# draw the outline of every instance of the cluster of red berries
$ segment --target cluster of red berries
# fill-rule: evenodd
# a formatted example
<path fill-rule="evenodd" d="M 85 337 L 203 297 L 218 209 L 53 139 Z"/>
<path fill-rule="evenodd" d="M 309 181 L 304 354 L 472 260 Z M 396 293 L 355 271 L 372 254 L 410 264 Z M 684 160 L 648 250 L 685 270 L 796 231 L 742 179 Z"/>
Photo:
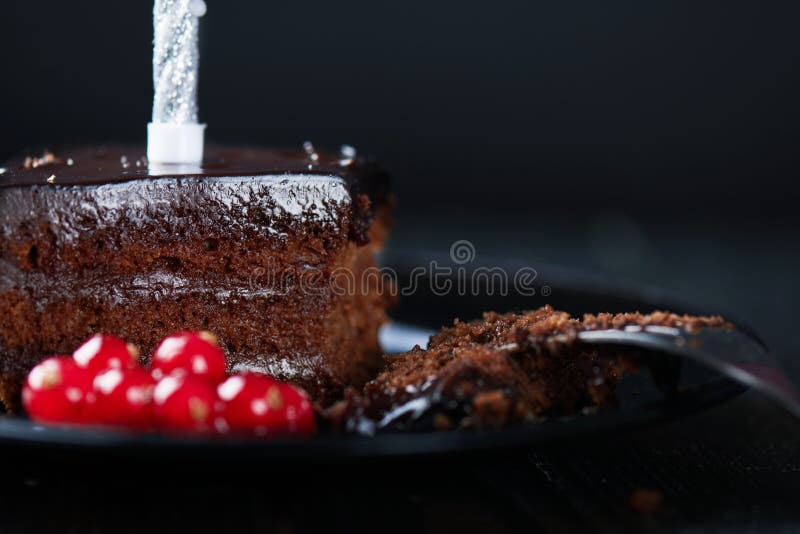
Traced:
<path fill-rule="evenodd" d="M 316 425 L 313 409 L 305 392 L 290 384 L 280 382 L 267 375 L 252 373 L 226 374 L 226 359 L 214 336 L 207 332 L 179 332 L 164 339 L 154 351 L 149 371 L 138 364 L 139 351 L 135 347 L 109 334 L 98 334 L 88 340 L 70 356 L 53 356 L 41 362 L 29 372 L 23 391 L 23 403 L 31 419 L 44 423 L 95 424 L 147 431 L 156 429 L 171 432 L 210 433 L 265 436 L 312 435 Z"/>

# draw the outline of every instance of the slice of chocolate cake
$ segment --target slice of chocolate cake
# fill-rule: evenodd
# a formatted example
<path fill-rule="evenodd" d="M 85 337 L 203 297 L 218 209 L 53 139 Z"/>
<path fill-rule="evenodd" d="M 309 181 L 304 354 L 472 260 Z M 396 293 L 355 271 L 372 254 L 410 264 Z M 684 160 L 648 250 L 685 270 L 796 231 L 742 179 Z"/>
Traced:
<path fill-rule="evenodd" d="M 548 306 L 521 314 L 486 313 L 481 321 L 465 323 L 459 322 L 433 336 L 426 351 L 418 347 L 407 353 L 386 357 L 387 369 L 366 385 L 362 393 L 348 392 L 347 398 L 326 412 L 333 424 L 351 432 L 369 433 L 385 431 L 499 427 L 513 422 L 537 419 L 541 416 L 569 414 L 586 407 L 601 406 L 613 401 L 616 383 L 626 372 L 637 369 L 637 353 L 632 349 L 590 346 L 580 343 L 577 336 L 580 331 L 613 328 L 622 329 L 629 325 L 655 325 L 687 328 L 718 327 L 727 324 L 720 318 L 690 317 L 661 312 L 651 314 L 587 315 L 580 321 Z"/>
<path fill-rule="evenodd" d="M 338 275 L 361 281 L 364 270 L 372 267 L 388 233 L 390 203 L 387 174 L 349 149 L 338 155 L 305 151 L 209 148 L 202 168 L 147 166 L 143 148 L 118 147 L 71 150 L 7 163 L 0 179 L 0 400 L 14 408 L 20 382 L 31 367 L 49 354 L 69 352 L 94 333 L 110 332 L 140 346 L 145 357 L 163 336 L 184 329 L 209 330 L 218 335 L 234 370 L 253 368 L 302 385 L 322 405 L 340 396 L 343 386 L 364 384 L 381 366 L 377 332 L 385 317 L 386 300 L 372 285 L 332 283 Z"/>

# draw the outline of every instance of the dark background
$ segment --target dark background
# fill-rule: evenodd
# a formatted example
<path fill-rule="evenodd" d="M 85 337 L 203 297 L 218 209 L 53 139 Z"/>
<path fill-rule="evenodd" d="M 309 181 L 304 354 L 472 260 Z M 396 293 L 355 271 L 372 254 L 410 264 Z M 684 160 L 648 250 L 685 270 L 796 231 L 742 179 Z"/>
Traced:
<path fill-rule="evenodd" d="M 797 201 L 800 196 L 800 31 L 800 3 L 789 1 L 615 1 L 373 2 L 208 0 L 209 11 L 202 23 L 200 113 L 212 142 L 299 146 L 305 140 L 334 148 L 345 142 L 377 156 L 395 177 L 400 202 L 391 247 L 396 252 L 421 249 L 445 257 L 453 240 L 466 239 L 476 244 L 477 263 L 492 264 L 496 258 L 517 258 L 539 269 L 545 278 L 560 265 L 607 280 L 624 279 L 664 287 L 686 301 L 731 315 L 755 327 L 796 378 L 800 380 L 800 342 L 796 333 L 795 303 L 800 299 Z M 566 517 L 615 532 L 630 518 L 622 488 L 650 486 L 664 490 L 667 511 L 679 524 L 700 525 L 718 521 L 756 532 L 765 525 L 796 531 L 799 487 L 797 421 L 777 418 L 776 409 L 746 399 L 705 415 L 636 435 L 618 435 L 532 454 L 528 465 L 491 466 L 491 490 L 458 466 L 451 480 L 431 466 L 429 477 L 413 480 L 419 491 L 396 489 L 399 506 L 425 516 L 428 525 L 501 526 L 522 516 L 520 532 L 534 524 L 564 526 Z M 151 102 L 151 2 L 140 0 L 3 0 L 0 15 L 0 160 L 44 147 L 118 141 L 144 143 Z M 37 487 L 22 479 L 8 490 L 14 499 L 55 500 L 76 488 L 72 481 Z M 308 517 L 349 526 L 352 494 L 335 491 L 330 511 Z M 253 531 L 263 526 L 261 496 L 249 493 Z M 393 516 L 391 499 L 369 517 Z M 239 487 L 215 488 L 208 495 L 245 492 Z M 25 525 L 32 515 L 22 506 L 19 516 Z M 79 502 L 74 516 L 88 521 Z"/>

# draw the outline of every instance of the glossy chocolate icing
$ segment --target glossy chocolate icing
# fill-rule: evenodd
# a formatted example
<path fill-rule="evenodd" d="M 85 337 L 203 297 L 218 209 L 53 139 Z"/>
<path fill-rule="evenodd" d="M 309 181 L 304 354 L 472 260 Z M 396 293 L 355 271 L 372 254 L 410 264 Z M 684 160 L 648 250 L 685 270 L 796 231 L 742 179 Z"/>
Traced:
<path fill-rule="evenodd" d="M 333 196 L 350 206 L 350 238 L 363 244 L 376 207 L 389 202 L 389 176 L 368 158 L 355 156 L 348 149 L 339 154 L 315 150 L 307 143 L 306 149 L 238 148 L 212 146 L 207 148 L 204 162 L 199 166 L 175 165 L 149 165 L 146 159 L 144 147 L 128 145 L 66 149 L 55 152 L 45 151 L 40 155 L 17 158 L 4 164 L 0 176 L 0 202 L 7 219 L 26 218 L 32 206 L 25 202 L 18 202 L 13 193 L 1 193 L 10 188 L 43 188 L 42 197 L 62 198 L 65 204 L 71 202 L 86 203 L 74 189 L 105 186 L 110 193 L 88 195 L 93 199 L 103 196 L 103 203 L 114 202 L 114 191 L 125 191 L 125 182 L 152 181 L 153 185 L 139 184 L 135 188 L 155 192 L 167 189 L 176 190 L 190 183 L 196 188 L 217 189 L 223 197 L 227 188 L 235 187 L 236 182 L 267 185 L 276 204 L 297 211 L 329 211 L 320 215 L 332 219 L 331 206 L 320 206 L 315 198 L 341 188 L 350 195 L 348 200 L 338 193 Z M 72 195 L 51 192 L 63 188 L 73 189 Z M 75 206 L 64 205 L 66 215 L 76 213 Z M 46 200 L 47 209 L 54 209 L 59 201 Z M 317 190 L 298 198 L 297 190 Z M 189 192 L 180 195 L 191 202 Z"/>
<path fill-rule="evenodd" d="M 301 149 L 248 148 L 213 146 L 207 147 L 204 161 L 200 166 L 178 165 L 150 166 L 146 160 L 144 147 L 133 145 L 108 146 L 75 148 L 30 155 L 12 160 L 1 166 L 6 170 L 0 176 L 0 187 L 47 185 L 67 186 L 96 185 L 150 178 L 154 179 L 168 177 L 193 177 L 198 178 L 259 176 L 270 175 L 319 175 L 338 176 L 350 187 L 367 187 L 374 190 L 386 185 L 387 177 L 368 158 L 355 157 L 323 151 L 308 151 Z"/>

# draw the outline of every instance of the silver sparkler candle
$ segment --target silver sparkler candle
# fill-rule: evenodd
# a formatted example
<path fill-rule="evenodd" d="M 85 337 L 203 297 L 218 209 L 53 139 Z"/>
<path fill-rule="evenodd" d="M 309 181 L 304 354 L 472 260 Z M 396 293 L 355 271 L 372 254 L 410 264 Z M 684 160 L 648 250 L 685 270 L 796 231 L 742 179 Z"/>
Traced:
<path fill-rule="evenodd" d="M 153 62 L 154 96 L 152 121 L 148 126 L 148 158 L 153 163 L 198 163 L 202 161 L 204 125 L 198 124 L 197 101 L 199 54 L 198 38 L 199 18 L 205 14 L 206 8 L 204 0 L 155 0 L 154 13 L 154 28 L 155 32 Z"/>

